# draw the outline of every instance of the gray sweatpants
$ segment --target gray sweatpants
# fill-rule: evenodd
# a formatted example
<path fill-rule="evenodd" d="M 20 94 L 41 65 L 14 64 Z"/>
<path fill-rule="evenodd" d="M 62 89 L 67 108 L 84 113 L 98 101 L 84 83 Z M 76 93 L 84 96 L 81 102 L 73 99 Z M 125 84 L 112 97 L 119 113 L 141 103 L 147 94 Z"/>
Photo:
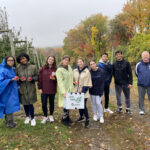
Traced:
<path fill-rule="evenodd" d="M 122 108 L 121 95 L 122 90 L 123 91 L 125 98 L 126 109 L 127 107 L 129 110 L 130 106 L 130 88 L 129 90 L 128 85 L 121 85 L 115 84 L 115 88 L 116 94 L 117 104 L 119 108 Z"/>
<path fill-rule="evenodd" d="M 138 86 L 138 90 L 139 100 L 139 108 L 141 111 L 145 111 L 144 105 L 144 101 L 146 92 L 147 91 L 148 98 L 150 101 L 150 87 L 145 88 L 147 87 Z"/>
<path fill-rule="evenodd" d="M 97 116 L 98 119 L 103 116 L 103 109 L 102 104 L 101 100 L 102 102 L 102 97 L 93 95 L 91 95 L 91 99 L 92 107 L 94 115 L 98 115 Z"/>

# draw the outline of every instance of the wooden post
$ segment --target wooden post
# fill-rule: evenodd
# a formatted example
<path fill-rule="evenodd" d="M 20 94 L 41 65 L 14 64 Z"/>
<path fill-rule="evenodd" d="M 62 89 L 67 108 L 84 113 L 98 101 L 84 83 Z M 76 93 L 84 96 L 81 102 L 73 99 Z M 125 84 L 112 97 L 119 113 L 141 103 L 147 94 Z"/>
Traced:
<path fill-rule="evenodd" d="M 113 57 L 114 49 L 112 45 L 111 56 L 111 64 L 113 64 Z"/>
<path fill-rule="evenodd" d="M 29 54 L 29 45 L 27 40 L 26 42 L 26 47 L 28 56 Z"/>
<path fill-rule="evenodd" d="M 13 41 L 12 32 L 10 29 L 9 31 L 8 34 L 9 32 L 9 37 L 11 48 L 11 52 L 13 57 L 15 57 L 15 52 L 14 45 Z"/>

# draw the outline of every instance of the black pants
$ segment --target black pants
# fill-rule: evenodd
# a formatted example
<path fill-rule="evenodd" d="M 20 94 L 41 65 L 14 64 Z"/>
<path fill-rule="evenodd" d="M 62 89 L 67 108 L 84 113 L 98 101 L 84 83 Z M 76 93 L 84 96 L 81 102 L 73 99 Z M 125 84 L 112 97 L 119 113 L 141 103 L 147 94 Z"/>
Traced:
<path fill-rule="evenodd" d="M 26 118 L 27 117 L 31 116 L 31 119 L 34 119 L 34 108 L 33 104 L 29 104 L 31 105 L 24 105 L 24 109 L 26 114 Z"/>
<path fill-rule="evenodd" d="M 106 86 L 104 86 L 104 90 L 105 104 L 105 108 L 106 110 L 109 106 L 109 96 L 110 86 L 108 85 Z"/>
<path fill-rule="evenodd" d="M 85 104 L 84 109 L 79 109 L 80 117 L 83 117 L 83 114 L 86 118 L 87 121 L 89 119 L 88 110 L 86 106 L 87 100 L 87 98 L 85 98 Z"/>
<path fill-rule="evenodd" d="M 54 104 L 55 94 L 43 94 L 41 95 L 42 105 L 42 109 L 45 117 L 49 116 L 48 115 L 47 102 L 48 97 L 49 99 L 49 107 L 50 115 L 53 115 L 54 109 Z"/>

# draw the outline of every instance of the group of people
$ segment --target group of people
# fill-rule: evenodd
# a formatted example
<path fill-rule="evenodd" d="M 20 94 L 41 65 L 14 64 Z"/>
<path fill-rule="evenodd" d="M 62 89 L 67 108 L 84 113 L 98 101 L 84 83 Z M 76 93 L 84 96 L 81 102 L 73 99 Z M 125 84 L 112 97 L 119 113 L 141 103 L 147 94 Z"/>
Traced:
<path fill-rule="evenodd" d="M 125 113 L 127 114 L 131 114 L 130 105 L 130 89 L 132 88 L 133 80 L 132 71 L 130 63 L 124 59 L 121 51 L 115 52 L 116 60 L 112 66 L 109 62 L 107 53 L 103 53 L 100 60 L 97 65 L 96 60 L 90 60 L 87 66 L 83 58 L 78 58 L 76 62 L 77 67 L 73 71 L 69 64 L 70 62 L 70 57 L 66 55 L 62 57 L 61 62 L 58 66 L 56 63 L 56 60 L 54 56 L 49 56 L 47 57 L 45 65 L 40 68 L 39 72 L 37 71 L 36 66 L 31 64 L 30 61 L 29 55 L 25 53 L 21 53 L 16 59 L 18 64 L 16 68 L 15 58 L 11 56 L 7 56 L 0 65 L 0 118 L 2 118 L 5 113 L 6 126 L 9 128 L 13 128 L 17 126 L 13 119 L 13 113 L 20 110 L 20 104 L 23 105 L 26 116 L 24 123 L 28 125 L 31 121 L 31 126 L 36 126 L 36 121 L 34 117 L 34 104 L 37 100 L 36 87 L 36 82 L 38 82 L 38 89 L 41 96 L 42 108 L 44 116 L 41 122 L 44 125 L 47 121 L 54 122 L 54 116 L 53 118 L 55 96 L 58 92 L 58 106 L 63 108 L 63 110 L 61 122 L 65 125 L 69 126 L 73 122 L 70 117 L 69 110 L 64 107 L 64 102 L 66 99 L 66 94 L 71 92 L 80 93 L 84 93 L 84 109 L 79 109 L 79 117 L 75 122 L 85 122 L 85 127 L 89 127 L 89 115 L 88 113 L 87 102 L 90 97 L 93 113 L 93 120 L 102 123 L 104 123 L 104 117 L 103 112 L 107 112 L 111 114 L 114 112 L 109 108 L 109 97 L 110 85 L 113 75 L 114 77 L 117 104 L 118 108 L 115 112 L 119 113 L 122 112 L 122 108 L 121 93 L 123 91 L 125 98 L 125 102 L 126 106 Z M 146 90 L 150 100 L 150 59 L 149 52 L 145 51 L 141 54 L 142 60 L 136 65 L 135 70 L 136 75 L 138 79 L 139 107 L 140 111 L 139 112 L 140 115 L 144 115 L 145 111 L 144 105 L 144 101 Z M 103 92 L 105 101 L 104 105 L 104 109 L 103 111 L 102 100 Z M 49 113 L 48 113 L 48 100 L 49 102 Z"/>

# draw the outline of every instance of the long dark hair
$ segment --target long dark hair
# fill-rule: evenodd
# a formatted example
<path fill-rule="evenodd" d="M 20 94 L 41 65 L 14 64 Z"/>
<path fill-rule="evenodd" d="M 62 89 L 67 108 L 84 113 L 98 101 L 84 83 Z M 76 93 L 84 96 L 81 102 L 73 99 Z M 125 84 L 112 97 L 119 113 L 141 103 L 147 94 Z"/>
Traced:
<path fill-rule="evenodd" d="M 16 61 L 14 57 L 12 56 L 7 56 L 6 55 L 5 60 L 6 65 L 8 65 L 7 62 L 8 58 L 11 58 L 9 57 L 13 58 L 14 62 L 13 68 L 14 67 L 16 67 Z"/>
<path fill-rule="evenodd" d="M 56 65 L 56 60 L 55 56 L 51 55 L 47 57 L 46 62 L 44 66 L 44 68 L 48 69 L 49 67 L 48 60 L 50 57 L 54 58 L 54 61 L 52 65 L 53 68 L 57 68 Z"/>

